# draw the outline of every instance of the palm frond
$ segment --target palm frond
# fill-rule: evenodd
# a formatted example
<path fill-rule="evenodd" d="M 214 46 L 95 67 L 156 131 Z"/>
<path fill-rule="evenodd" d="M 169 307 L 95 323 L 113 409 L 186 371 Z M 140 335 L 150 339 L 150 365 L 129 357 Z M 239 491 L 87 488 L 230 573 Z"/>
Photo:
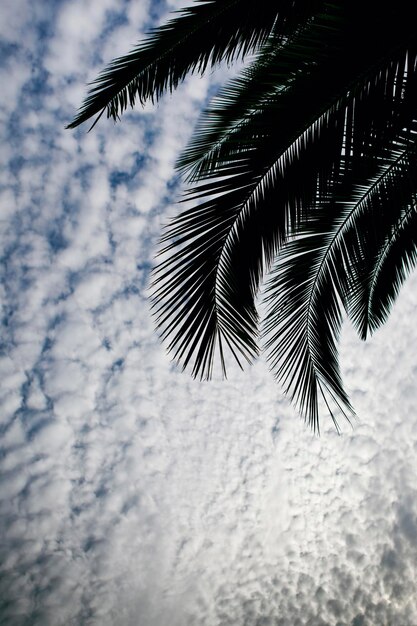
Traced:
<path fill-rule="evenodd" d="M 254 62 L 235 79 L 229 82 L 213 100 L 211 105 L 202 115 L 190 143 L 178 160 L 177 167 L 192 181 L 197 181 L 220 171 L 224 165 L 243 153 L 256 149 L 271 133 L 271 128 L 276 130 L 272 141 L 279 141 L 283 150 L 300 136 L 307 126 L 334 102 L 341 95 L 331 79 L 331 67 L 327 73 L 327 80 L 320 79 L 318 69 L 319 65 L 333 62 L 336 56 L 340 55 L 343 44 L 340 33 L 345 16 L 339 7 L 333 7 L 331 11 L 316 15 L 314 21 L 308 21 L 300 26 L 291 36 L 282 41 L 272 34 Z M 285 128 L 278 123 L 284 113 L 287 117 Z M 320 95 L 320 105 L 317 111 L 317 94 L 321 86 L 324 90 Z M 323 28 L 327 29 L 326 47 L 323 47 Z M 304 107 L 300 107 L 300 98 L 305 97 Z M 323 84 L 317 86 L 317 80 L 321 80 Z M 314 93 L 312 102 L 310 96 Z"/>
<path fill-rule="evenodd" d="M 403 141 L 400 152 L 398 144 L 392 163 L 375 182 L 361 199 L 356 208 L 357 217 L 353 227 L 347 235 L 351 252 L 350 259 L 350 282 L 348 294 L 348 312 L 362 339 L 366 339 L 368 332 L 374 332 L 386 319 L 404 280 L 415 264 L 415 251 L 414 246 L 416 238 L 413 232 L 417 198 L 417 156 L 414 141 L 408 137 Z"/>
<path fill-rule="evenodd" d="M 231 150 L 216 168 L 189 197 L 202 203 L 180 215 L 166 232 L 164 252 L 172 255 L 157 266 L 153 300 L 158 326 L 175 358 L 186 366 L 193 360 L 193 375 L 210 378 L 216 345 L 219 346 L 223 370 L 225 366 L 224 346 L 228 346 L 238 361 L 240 352 L 247 361 L 256 355 L 257 321 L 255 299 L 261 278 L 278 249 L 312 208 L 318 196 L 325 197 L 331 181 L 338 178 L 341 167 L 348 168 L 354 162 L 359 170 L 365 166 L 369 178 L 369 163 L 375 167 L 384 154 L 378 146 L 403 124 L 392 101 L 404 85 L 398 79 L 405 53 L 379 68 L 372 64 L 376 51 L 371 49 L 369 59 L 371 77 L 365 73 L 359 86 L 341 97 L 326 73 L 320 80 L 313 72 L 298 76 L 288 93 L 280 94 L 285 104 L 277 99 L 266 107 L 260 125 L 254 116 L 237 143 L 241 151 Z M 286 115 L 285 129 L 275 124 L 276 112 L 281 105 Z M 289 106 L 289 101 L 295 103 L 301 95 L 308 95 L 305 110 Z M 323 100 L 319 86 L 323 83 L 330 100 Z M 335 60 L 331 46 L 329 64 Z M 357 54 L 362 58 L 363 49 L 358 46 Z M 353 65 L 347 54 L 345 62 Z"/>
<path fill-rule="evenodd" d="M 207 378 L 211 376 L 215 345 L 219 345 L 223 370 L 225 370 L 224 347 L 228 347 L 240 364 L 239 353 L 249 362 L 257 353 L 257 317 L 255 300 L 261 279 L 287 235 L 297 221 L 304 205 L 310 205 L 315 196 L 320 173 L 324 179 L 325 166 L 318 156 L 326 153 L 329 169 L 340 151 L 343 138 L 343 110 L 308 130 L 268 174 L 253 181 L 245 170 L 199 187 L 193 198 L 199 193 L 204 201 L 175 219 L 163 239 L 169 244 L 161 251 L 170 255 L 156 267 L 153 300 L 158 324 L 163 339 L 170 339 L 169 348 L 176 360 L 182 361 L 184 367 L 194 358 L 193 375 Z M 308 183 L 300 187 L 299 182 L 301 174 L 307 174 Z M 335 124 L 340 128 L 335 134 Z M 320 141 L 315 137 L 320 131 Z"/>
<path fill-rule="evenodd" d="M 400 219 L 392 230 L 391 236 L 384 247 L 375 277 L 372 283 L 369 304 L 370 331 L 373 332 L 386 321 L 403 284 L 410 273 L 417 265 L 417 220 L 416 195 L 414 195 L 414 204 L 409 206 L 403 213 Z"/>
<path fill-rule="evenodd" d="M 267 290 L 268 312 L 265 327 L 266 346 L 273 370 L 313 428 L 318 428 L 320 395 L 336 422 L 335 407 L 347 416 L 354 412 L 341 381 L 336 344 L 345 310 L 363 337 L 384 321 L 409 270 L 417 263 L 416 209 L 417 187 L 416 112 L 417 102 L 417 51 L 412 6 L 404 0 L 383 7 L 374 0 L 367 3 L 317 0 L 259 0 L 197 0 L 164 26 L 156 29 L 129 54 L 114 61 L 96 80 L 70 128 L 105 110 L 116 121 L 129 105 L 158 100 L 165 91 L 173 91 L 188 73 L 202 73 L 214 65 L 258 52 L 252 64 L 224 88 L 203 115 L 193 139 L 176 164 L 196 186 L 185 195 L 195 204 L 173 220 L 162 239 L 161 260 L 154 273 L 153 307 L 159 329 L 175 359 L 192 368 L 193 375 L 209 379 L 217 357 L 225 375 L 227 351 L 241 364 L 257 355 L 258 318 L 255 301 L 262 278 L 279 252 Z"/>
<path fill-rule="evenodd" d="M 319 427 L 319 395 L 323 398 L 336 424 L 335 408 L 342 411 L 346 416 L 354 412 L 342 384 L 337 357 L 337 342 L 342 321 L 343 309 L 341 297 L 346 288 L 346 275 L 339 266 L 336 246 L 331 245 L 343 225 L 344 213 L 330 204 L 314 212 L 314 217 L 309 220 L 300 238 L 288 243 L 279 255 L 266 287 L 266 300 L 268 307 L 263 332 L 267 355 L 276 377 L 314 430 Z"/>
<path fill-rule="evenodd" d="M 342 384 L 338 363 L 337 343 L 344 310 L 349 313 L 356 326 L 363 330 L 368 325 L 373 329 L 386 318 L 402 283 L 417 260 L 417 237 L 410 227 L 416 221 L 417 158 L 407 153 L 398 156 L 383 174 L 353 189 L 351 195 L 356 199 L 347 203 L 342 194 L 333 198 L 333 206 L 323 206 L 302 226 L 300 238 L 286 245 L 280 254 L 267 287 L 267 300 L 269 304 L 264 333 L 271 367 L 295 403 L 314 429 L 318 427 L 320 394 L 334 419 L 335 415 L 332 405 L 345 413 L 353 410 Z"/>
<path fill-rule="evenodd" d="M 313 213 L 302 227 L 300 237 L 283 248 L 267 286 L 267 301 L 269 305 L 264 328 L 265 345 L 273 371 L 311 426 L 316 430 L 319 422 L 319 397 L 321 395 L 334 420 L 338 409 L 346 415 L 354 412 L 343 387 L 338 364 L 337 343 L 344 311 L 349 313 L 357 325 L 364 325 L 361 316 L 368 314 L 368 298 L 372 297 L 373 315 L 386 314 L 401 284 L 417 256 L 413 247 L 416 237 L 411 236 L 409 246 L 404 254 L 408 262 L 401 270 L 399 258 L 395 272 L 391 263 L 381 262 L 381 240 L 383 240 L 386 254 L 395 248 L 398 254 L 397 239 L 407 237 L 400 226 L 407 225 L 415 212 L 414 205 L 406 204 L 406 200 L 416 197 L 416 185 L 410 184 L 405 191 L 399 185 L 417 173 L 415 158 L 412 169 L 405 166 L 406 156 L 398 158 L 379 176 L 355 187 L 350 194 L 355 200 L 347 202 L 342 193 L 333 196 L 332 201 Z M 383 268 L 395 274 L 395 280 L 386 282 L 379 275 Z M 346 187 L 349 183 L 344 179 L 339 185 Z M 385 232 L 390 229 L 390 238 Z"/>
<path fill-rule="evenodd" d="M 337 358 L 337 342 L 344 309 L 348 311 L 356 325 L 362 328 L 366 325 L 371 274 L 377 272 L 382 244 L 387 245 L 387 233 L 392 236 L 394 226 L 415 200 L 416 160 L 410 153 L 410 130 L 416 105 L 416 91 L 415 56 L 406 53 L 380 74 L 381 82 L 373 81 L 371 86 L 365 85 L 367 98 L 371 89 L 381 96 L 376 117 L 361 92 L 346 107 L 344 142 L 341 154 L 342 162 L 326 193 L 318 192 L 317 201 L 323 203 L 322 210 L 311 212 L 301 227 L 299 239 L 285 246 L 280 254 L 267 290 L 269 306 L 265 328 L 266 345 L 272 369 L 302 413 L 314 428 L 318 427 L 320 394 L 335 420 L 334 405 L 345 413 L 353 412 L 348 397 L 342 385 Z M 390 303 L 395 290 L 388 287 Z M 405 59 L 412 63 L 407 72 Z M 399 284 L 402 274 L 394 283 Z"/>
<path fill-rule="evenodd" d="M 374 35 L 369 32 L 369 24 L 366 19 L 357 27 L 357 14 L 345 2 L 331 4 L 325 3 L 312 19 L 305 21 L 291 36 L 277 43 L 272 34 L 252 65 L 242 71 L 238 77 L 227 84 L 202 115 L 190 143 L 179 158 L 177 166 L 193 182 L 222 172 L 222 168 L 269 139 L 287 147 L 315 120 L 337 103 L 339 107 L 366 83 L 371 86 L 374 79 L 390 90 L 396 78 L 392 70 L 404 54 L 410 34 L 406 32 L 394 35 L 387 44 L 387 32 L 383 28 Z M 383 78 L 384 71 L 392 72 L 389 77 Z M 378 111 L 372 111 L 374 121 L 378 116 Z"/>
<path fill-rule="evenodd" d="M 303 71 L 308 72 L 309 68 L 317 59 L 318 54 L 322 54 L 322 45 L 317 40 L 315 46 L 306 47 L 306 43 L 299 40 L 300 33 L 306 28 L 306 23 L 300 23 L 299 27 L 288 37 L 283 39 L 281 35 L 272 34 L 249 67 L 243 69 L 238 77 L 230 81 L 212 100 L 208 109 L 203 111 L 190 143 L 179 158 L 177 164 L 178 169 L 188 175 L 188 180 L 192 181 L 211 170 L 216 161 L 216 154 L 225 140 L 232 138 L 237 129 L 242 127 L 247 119 L 270 105 L 272 100 L 293 82 L 298 73 Z M 294 39 L 297 39 L 297 47 L 298 55 L 294 54 Z M 238 137 L 235 146 L 240 146 Z M 287 52 L 291 42 L 291 50 Z"/>
<path fill-rule="evenodd" d="M 68 128 L 73 128 L 97 114 L 102 114 L 107 108 L 107 116 L 117 120 L 129 105 L 133 107 L 137 100 L 142 104 L 147 100 L 158 100 L 165 91 L 173 91 L 189 72 L 203 73 L 206 69 L 224 62 L 229 63 L 257 50 L 266 40 L 273 29 L 284 34 L 297 23 L 297 14 L 305 10 L 305 2 L 284 0 L 274 3 L 264 0 L 254 3 L 248 0 L 196 0 L 192 6 L 181 11 L 180 16 L 153 30 L 148 37 L 128 54 L 114 60 L 98 77 L 94 82 L 80 110 Z"/>

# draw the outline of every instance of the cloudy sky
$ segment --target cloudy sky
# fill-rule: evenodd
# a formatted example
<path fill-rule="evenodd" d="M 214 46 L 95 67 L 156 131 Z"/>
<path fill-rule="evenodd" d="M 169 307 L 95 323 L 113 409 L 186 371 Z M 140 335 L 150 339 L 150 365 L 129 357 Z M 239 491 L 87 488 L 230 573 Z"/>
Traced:
<path fill-rule="evenodd" d="M 341 361 L 346 384 L 358 415 L 352 427 L 343 423 L 340 436 L 325 415 L 320 438 L 312 434 L 283 396 L 262 359 L 246 373 L 231 371 L 228 381 L 196 382 L 175 368 L 155 335 L 149 308 L 149 275 L 162 226 L 178 209 L 180 186 L 172 166 L 185 143 L 207 95 L 223 77 L 225 72 L 187 81 L 174 96 L 166 97 L 159 105 L 127 114 L 117 126 L 103 118 L 93 132 L 64 130 L 84 96 L 85 86 L 111 58 L 127 52 L 143 33 L 185 2 L 137 0 L 5 0 L 0 7 L 1 160 L 0 179 L 2 329 L 1 333 L 0 490 L 0 623 L 9 626 L 326 626 L 417 625 L 417 539 L 417 326 L 417 275 L 409 279 L 386 326 L 367 344 L 361 343 L 346 323 L 341 344 Z"/>

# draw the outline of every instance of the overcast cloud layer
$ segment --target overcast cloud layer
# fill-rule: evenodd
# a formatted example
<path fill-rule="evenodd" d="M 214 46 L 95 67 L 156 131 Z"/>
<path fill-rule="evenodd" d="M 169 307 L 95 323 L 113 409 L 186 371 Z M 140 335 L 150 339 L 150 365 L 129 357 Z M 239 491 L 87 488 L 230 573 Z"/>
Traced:
<path fill-rule="evenodd" d="M 154 333 L 147 300 L 149 275 L 162 224 L 178 210 L 179 188 L 172 168 L 211 86 L 221 75 L 187 81 L 174 96 L 165 98 L 158 106 L 127 114 L 118 126 L 104 120 L 90 133 L 64 130 L 85 94 L 85 86 L 111 58 L 128 50 L 148 28 L 179 3 L 119 0 L 33 2 L 16 0 L 0 4 L 1 163 L 0 180 L 2 313 L 1 350 L 0 623 L 15 626 L 95 625 L 100 626 L 316 626 L 417 625 L 417 451 L 416 330 L 417 276 L 410 278 L 387 325 L 367 344 L 360 343 L 349 326 L 344 327 L 341 355 L 346 384 L 359 417 L 352 427 L 343 423 L 340 436 L 326 419 L 319 439 L 309 431 L 283 397 L 262 360 L 246 373 L 232 371 L 228 382 L 198 383 L 174 369 Z"/>

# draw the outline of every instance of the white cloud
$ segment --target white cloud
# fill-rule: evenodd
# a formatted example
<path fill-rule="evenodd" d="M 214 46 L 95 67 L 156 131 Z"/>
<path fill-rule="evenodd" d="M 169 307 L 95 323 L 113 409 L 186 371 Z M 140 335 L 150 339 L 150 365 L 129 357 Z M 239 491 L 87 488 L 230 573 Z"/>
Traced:
<path fill-rule="evenodd" d="M 90 134 L 62 130 L 83 92 L 82 81 L 94 75 L 103 59 L 122 52 L 147 25 L 146 3 L 108 1 L 92 7 L 72 1 L 59 3 L 51 18 L 50 39 L 41 38 L 38 27 L 47 17 L 40 9 L 24 14 L 24 2 L 1 9 L 20 47 L 11 72 L 9 110 L 14 126 L 3 130 L 1 157 L 4 162 L 1 241 L 4 258 L 1 295 L 4 306 L 0 368 L 2 383 L 1 433 L 2 437 L 0 512 L 3 537 L 0 596 L 9 600 L 0 610 L 3 621 L 18 626 L 29 622 L 40 625 L 64 624 L 173 626 L 383 624 L 417 624 L 417 607 L 415 602 L 417 511 L 415 483 L 417 420 L 415 409 L 416 277 L 409 281 L 387 325 L 369 343 L 361 344 L 346 326 L 341 347 L 344 375 L 360 418 L 339 437 L 328 421 L 319 440 L 303 425 L 283 398 L 262 361 L 245 373 L 232 370 L 228 382 L 198 383 L 172 367 L 154 333 L 147 297 L 149 274 L 162 221 L 176 210 L 168 188 L 176 156 L 187 139 L 212 79 L 190 78 L 174 96 L 163 99 L 155 111 L 133 112 L 117 125 L 103 121 Z M 25 61 L 29 54 L 48 73 L 44 93 L 37 93 L 29 103 L 23 98 L 29 78 Z M 128 19 L 103 37 L 113 11 L 124 12 Z M 114 187 L 115 173 L 123 174 Z"/>

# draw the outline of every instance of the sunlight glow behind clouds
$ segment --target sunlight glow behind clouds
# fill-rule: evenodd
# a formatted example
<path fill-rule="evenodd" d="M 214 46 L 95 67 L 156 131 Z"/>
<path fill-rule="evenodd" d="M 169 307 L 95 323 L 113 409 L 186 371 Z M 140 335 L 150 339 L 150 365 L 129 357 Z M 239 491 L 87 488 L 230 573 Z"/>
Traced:
<path fill-rule="evenodd" d="M 198 383 L 173 368 L 155 336 L 147 299 L 149 275 L 162 223 L 177 210 L 178 186 L 172 164 L 187 139 L 213 77 L 190 80 L 156 107 L 129 113 L 117 126 L 103 119 L 91 134 L 63 130 L 84 92 L 84 83 L 94 77 L 103 63 L 135 42 L 150 22 L 146 3 L 107 0 L 87 7 L 73 0 L 35 7 L 20 0 L 0 10 L 13 51 L 2 67 L 8 89 L 3 95 L 1 159 L 2 333 L 1 380 L 1 493 L 0 621 L 14 626 L 45 625 L 235 626 L 416 624 L 417 495 L 415 484 L 417 438 L 415 345 L 416 275 L 409 281 L 387 325 L 367 344 L 360 343 L 348 326 L 343 332 L 342 364 L 359 420 L 339 437 L 328 421 L 320 439 L 311 434 L 284 400 L 262 360 L 244 374 L 232 369 L 228 382 Z M 163 20 L 164 6 L 151 3 L 153 19 Z"/>

